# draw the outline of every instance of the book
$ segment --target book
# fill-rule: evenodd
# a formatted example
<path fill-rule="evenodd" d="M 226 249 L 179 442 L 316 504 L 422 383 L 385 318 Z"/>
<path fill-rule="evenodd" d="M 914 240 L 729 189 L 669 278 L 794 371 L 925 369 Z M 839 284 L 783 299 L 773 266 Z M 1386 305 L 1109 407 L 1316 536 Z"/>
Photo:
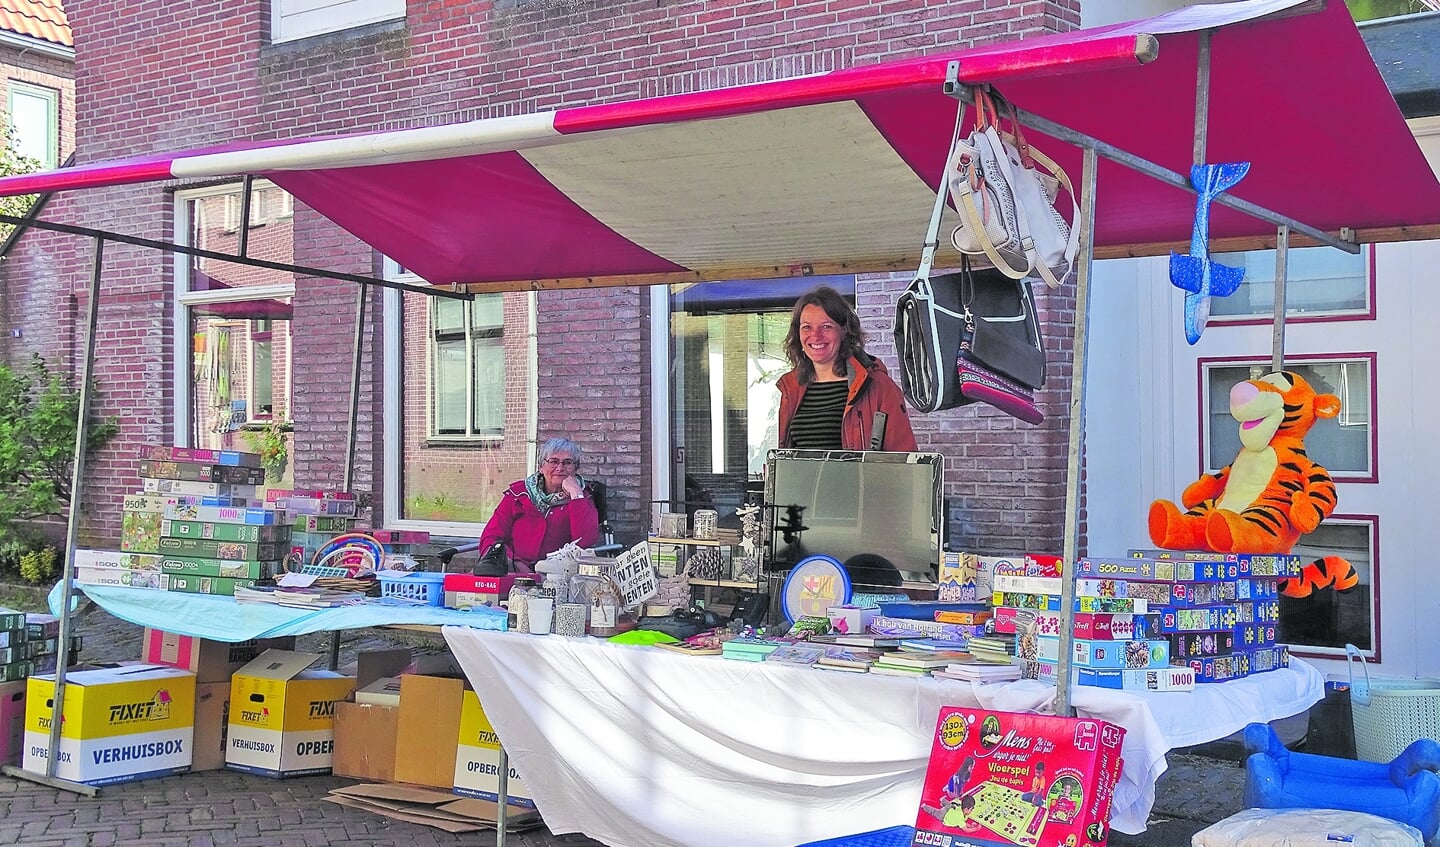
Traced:
<path fill-rule="evenodd" d="M 884 677 L 929 677 L 931 672 L 919 667 L 898 667 L 894 665 L 882 664 L 878 662 L 870 666 L 870 673 L 877 674 Z"/>
<path fill-rule="evenodd" d="M 898 648 L 904 639 L 899 637 L 868 634 L 846 634 L 834 636 L 834 643 L 844 645 L 860 647 L 889 648 Z"/>
<path fill-rule="evenodd" d="M 766 661 L 790 664 L 813 665 L 824 655 L 824 648 L 799 644 L 791 644 L 779 647 L 765 657 Z"/>
<path fill-rule="evenodd" d="M 965 651 L 968 645 L 968 640 L 956 639 L 928 638 L 903 639 L 899 645 L 901 652 Z"/>
<path fill-rule="evenodd" d="M 722 651 L 721 647 L 714 645 L 680 641 L 673 642 L 656 643 L 654 646 L 677 653 L 696 656 L 721 655 Z"/>
<path fill-rule="evenodd" d="M 926 669 L 943 667 L 960 657 L 969 655 L 956 651 L 942 651 L 914 652 L 900 651 L 886 654 L 879 659 L 879 663 L 893 666 Z"/>
<path fill-rule="evenodd" d="M 812 666 L 818 670 L 823 670 L 856 673 L 868 673 L 871 669 L 871 665 L 867 664 L 860 666 L 853 666 L 827 663 L 822 659 Z"/>
<path fill-rule="evenodd" d="M 884 654 L 878 652 L 852 648 L 841 645 L 833 645 L 826 648 L 823 655 L 817 660 L 817 664 L 821 664 L 839 667 L 867 669 Z"/>

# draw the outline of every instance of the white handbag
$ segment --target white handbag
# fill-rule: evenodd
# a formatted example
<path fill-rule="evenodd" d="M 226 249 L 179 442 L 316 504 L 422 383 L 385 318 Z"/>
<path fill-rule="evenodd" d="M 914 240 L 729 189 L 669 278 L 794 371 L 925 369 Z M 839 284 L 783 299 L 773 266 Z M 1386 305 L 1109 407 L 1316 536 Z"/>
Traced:
<path fill-rule="evenodd" d="M 1017 279 L 1036 274 L 1054 289 L 1071 275 L 1079 248 L 1078 229 L 1072 228 L 1055 205 L 1062 187 L 1071 199 L 1073 220 L 1079 221 L 1079 208 L 1069 178 L 1053 160 L 1029 146 L 1011 108 L 1013 133 L 1001 133 L 995 104 L 988 91 L 977 89 L 974 97 L 977 113 L 975 129 L 968 138 L 957 143 L 947 164 L 946 175 L 956 210 L 961 214 L 961 221 L 952 234 L 952 244 L 963 254 L 986 257 L 1000 272 Z"/>
<path fill-rule="evenodd" d="M 993 265 L 1011 278 L 1020 279 L 1030 274 L 1030 262 L 1026 255 L 1022 220 L 1012 188 L 1005 175 L 1008 169 L 1004 147 L 997 130 L 993 103 L 985 92 L 977 90 L 975 98 L 976 112 L 975 127 L 967 139 L 957 141 L 947 162 L 945 174 L 951 198 L 962 220 L 952 234 L 952 243 L 961 254 L 985 257 Z"/>
<path fill-rule="evenodd" d="M 1052 288 L 1058 287 L 1072 273 L 1079 246 L 1079 205 L 1068 175 L 1049 157 L 1029 146 L 1024 136 L 1023 129 L 1011 105 L 1007 103 L 1013 132 L 999 134 L 1005 149 L 1006 176 L 1023 219 L 1022 230 L 1027 230 L 1031 244 L 1027 246 L 1027 255 L 1033 270 Z M 1055 205 L 1062 188 L 1070 199 L 1072 207 L 1071 221 L 1078 222 L 1073 228 Z"/>

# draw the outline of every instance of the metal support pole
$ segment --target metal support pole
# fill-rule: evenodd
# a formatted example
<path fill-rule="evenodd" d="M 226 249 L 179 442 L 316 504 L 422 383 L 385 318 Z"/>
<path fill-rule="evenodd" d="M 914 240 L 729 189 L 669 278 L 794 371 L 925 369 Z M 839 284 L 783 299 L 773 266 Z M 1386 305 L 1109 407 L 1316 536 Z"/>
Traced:
<path fill-rule="evenodd" d="M 361 282 L 357 295 L 352 352 L 352 367 L 345 461 L 341 490 L 348 491 L 352 489 L 357 438 L 359 394 L 362 370 L 362 349 L 369 285 Z M 329 650 L 329 667 L 333 670 L 339 666 L 339 632 L 332 632 Z"/>
<path fill-rule="evenodd" d="M 1064 569 L 1061 598 L 1062 622 L 1057 669 L 1055 715 L 1071 716 L 1071 674 L 1075 593 L 1074 574 L 1079 552 L 1086 368 L 1088 350 L 1089 290 L 1093 264 L 1096 184 L 1098 161 L 1096 149 L 1086 146 L 1084 150 L 1080 188 L 1080 219 L 1073 223 L 1081 229 L 1076 280 L 1075 322 L 1073 340 L 1063 550 Z"/>
<path fill-rule="evenodd" d="M 506 833 L 508 817 L 508 780 L 509 762 L 508 755 L 502 743 L 499 747 L 499 767 L 497 791 L 497 814 L 496 847 L 504 847 L 506 840 Z"/>
<path fill-rule="evenodd" d="M 6 768 L 6 773 L 40 782 L 49 786 L 91 796 L 98 794 L 98 788 L 55 777 L 60 750 L 63 708 L 66 690 L 65 674 L 71 658 L 70 645 L 72 626 L 71 604 L 73 596 L 74 562 L 83 493 L 84 469 L 90 419 L 91 386 L 95 355 L 98 308 L 103 260 L 104 239 L 96 238 L 92 276 L 89 292 L 84 353 L 79 374 L 79 395 L 66 543 L 60 598 L 60 618 L 47 759 L 43 780 L 19 770 Z"/>
<path fill-rule="evenodd" d="M 1289 233 L 1289 228 L 1282 225 L 1277 230 L 1276 265 L 1273 301 L 1272 340 L 1272 350 L 1271 371 L 1283 370 L 1285 338 L 1285 326 L 1287 314 L 1287 288 Z"/>
<path fill-rule="evenodd" d="M 243 180 L 241 200 L 237 250 L 237 254 L 242 257 L 247 256 L 248 248 L 248 236 L 251 204 L 253 195 L 253 175 L 246 174 Z"/>
<path fill-rule="evenodd" d="M 357 436 L 359 395 L 362 369 L 362 347 L 369 287 L 366 283 L 361 283 L 357 295 L 352 352 L 352 367 L 346 451 L 346 460 L 342 486 L 342 490 L 350 491 L 353 481 Z"/>
<path fill-rule="evenodd" d="M 1208 139 L 1208 114 L 1210 89 L 1211 43 L 1211 30 L 1202 30 L 1198 35 L 1197 74 L 1192 163 L 1196 165 L 1206 164 L 1206 151 Z"/>

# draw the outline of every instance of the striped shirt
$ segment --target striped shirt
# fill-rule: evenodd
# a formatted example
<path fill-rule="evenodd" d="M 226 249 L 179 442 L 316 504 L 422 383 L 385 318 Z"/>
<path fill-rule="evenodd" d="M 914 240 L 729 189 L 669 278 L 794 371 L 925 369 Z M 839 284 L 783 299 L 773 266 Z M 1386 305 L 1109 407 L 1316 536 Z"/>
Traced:
<path fill-rule="evenodd" d="M 795 412 L 788 428 L 789 437 L 793 447 L 803 449 L 842 449 L 841 427 L 849 386 L 848 379 L 828 382 L 814 382 L 809 385 L 799 406 Z"/>

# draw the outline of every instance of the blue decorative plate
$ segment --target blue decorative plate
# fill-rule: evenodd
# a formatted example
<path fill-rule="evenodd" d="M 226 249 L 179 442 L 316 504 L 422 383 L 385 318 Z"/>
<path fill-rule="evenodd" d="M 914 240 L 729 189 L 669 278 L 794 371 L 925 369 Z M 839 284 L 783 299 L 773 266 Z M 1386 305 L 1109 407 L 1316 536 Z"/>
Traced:
<path fill-rule="evenodd" d="M 787 621 L 792 623 L 803 616 L 826 617 L 829 607 L 848 603 L 852 596 L 852 586 L 848 575 L 839 561 L 827 555 L 813 555 L 801 560 L 791 569 L 783 584 L 780 600 L 782 611 Z"/>

